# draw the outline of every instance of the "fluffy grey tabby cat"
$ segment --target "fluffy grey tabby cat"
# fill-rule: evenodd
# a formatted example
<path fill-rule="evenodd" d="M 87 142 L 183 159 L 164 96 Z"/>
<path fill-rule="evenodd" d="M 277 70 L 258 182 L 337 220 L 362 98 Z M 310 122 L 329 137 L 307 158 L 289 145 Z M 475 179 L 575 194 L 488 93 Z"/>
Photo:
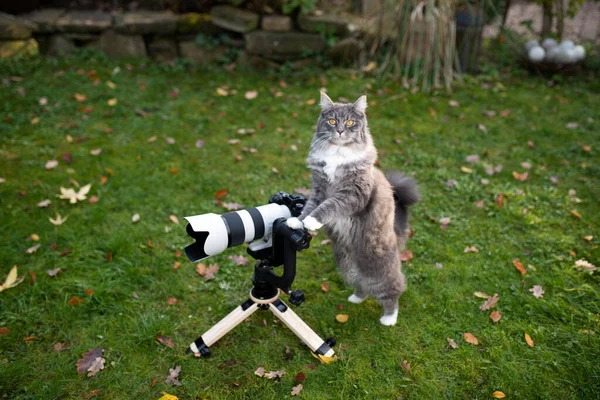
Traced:
<path fill-rule="evenodd" d="M 324 227 L 332 242 L 335 260 L 346 283 L 355 289 L 355 293 L 347 299 L 351 302 L 359 304 L 370 295 L 384 308 L 380 322 L 385 325 L 396 325 L 398 310 L 398 298 L 406 286 L 399 253 L 403 248 L 408 235 L 408 206 L 418 201 L 418 189 L 413 180 L 396 172 L 385 175 L 374 166 L 377 154 L 367 123 L 365 112 L 367 105 L 366 96 L 362 96 L 353 104 L 334 103 L 322 92 L 320 104 L 322 109 L 307 160 L 308 167 L 312 170 L 312 191 L 301 217 L 288 219 L 287 224 L 294 229 L 304 227 L 309 230 L 316 230 Z"/>

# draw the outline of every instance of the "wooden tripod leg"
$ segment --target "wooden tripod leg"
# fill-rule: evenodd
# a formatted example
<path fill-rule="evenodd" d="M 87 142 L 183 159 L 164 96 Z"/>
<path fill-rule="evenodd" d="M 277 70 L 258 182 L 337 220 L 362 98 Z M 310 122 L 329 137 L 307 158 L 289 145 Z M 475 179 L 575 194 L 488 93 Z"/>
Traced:
<path fill-rule="evenodd" d="M 239 306 L 213 326 L 200 337 L 190 345 L 190 350 L 195 353 L 202 353 L 202 349 L 209 347 L 251 315 L 258 309 L 258 304 L 248 299 L 245 303 Z"/>
<path fill-rule="evenodd" d="M 269 304 L 270 310 L 298 337 L 315 353 L 329 357 L 334 357 L 334 350 L 314 332 L 297 314 L 282 301 L 279 299 Z"/>

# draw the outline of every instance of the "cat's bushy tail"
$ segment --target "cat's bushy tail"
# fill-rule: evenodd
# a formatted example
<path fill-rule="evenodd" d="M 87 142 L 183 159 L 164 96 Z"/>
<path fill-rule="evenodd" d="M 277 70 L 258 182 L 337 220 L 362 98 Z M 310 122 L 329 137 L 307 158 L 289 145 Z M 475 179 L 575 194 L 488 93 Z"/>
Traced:
<path fill-rule="evenodd" d="M 388 171 L 385 175 L 392 187 L 396 207 L 395 208 L 395 224 L 394 229 L 397 236 L 400 247 L 404 247 L 404 243 L 407 238 L 409 229 L 408 224 L 409 213 L 408 210 L 409 206 L 419 201 L 419 193 L 417 183 L 411 178 L 406 176 L 398 171 Z"/>

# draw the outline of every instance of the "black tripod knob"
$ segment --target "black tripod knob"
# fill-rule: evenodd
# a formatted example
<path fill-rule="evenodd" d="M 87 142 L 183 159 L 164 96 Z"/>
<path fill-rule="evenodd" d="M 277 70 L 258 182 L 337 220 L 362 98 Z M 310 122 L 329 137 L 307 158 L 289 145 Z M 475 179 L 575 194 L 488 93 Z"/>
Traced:
<path fill-rule="evenodd" d="M 303 292 L 299 290 L 296 290 L 292 292 L 291 291 L 289 299 L 290 303 L 296 306 L 300 306 L 304 301 L 305 297 Z"/>

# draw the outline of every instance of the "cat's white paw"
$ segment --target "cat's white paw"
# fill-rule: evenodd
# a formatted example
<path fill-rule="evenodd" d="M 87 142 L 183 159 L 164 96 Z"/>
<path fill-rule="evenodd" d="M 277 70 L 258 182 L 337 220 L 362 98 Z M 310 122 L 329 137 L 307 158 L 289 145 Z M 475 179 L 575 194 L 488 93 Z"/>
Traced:
<path fill-rule="evenodd" d="M 313 217 L 309 216 L 304 219 L 303 223 L 305 228 L 312 231 L 315 231 L 319 229 L 324 225 L 321 223 Z"/>
<path fill-rule="evenodd" d="M 396 310 L 393 314 L 389 315 L 385 315 L 380 318 L 380 323 L 383 325 L 388 326 L 392 326 L 396 324 L 397 322 L 398 311 Z"/>
<path fill-rule="evenodd" d="M 359 304 L 363 302 L 365 299 L 366 298 L 362 298 L 354 294 L 352 294 L 352 295 L 348 297 L 348 301 L 355 304 Z"/>
<path fill-rule="evenodd" d="M 286 224 L 289 228 L 294 229 L 301 229 L 305 226 L 304 225 L 299 219 L 295 217 L 291 217 L 286 220 Z"/>

